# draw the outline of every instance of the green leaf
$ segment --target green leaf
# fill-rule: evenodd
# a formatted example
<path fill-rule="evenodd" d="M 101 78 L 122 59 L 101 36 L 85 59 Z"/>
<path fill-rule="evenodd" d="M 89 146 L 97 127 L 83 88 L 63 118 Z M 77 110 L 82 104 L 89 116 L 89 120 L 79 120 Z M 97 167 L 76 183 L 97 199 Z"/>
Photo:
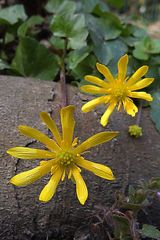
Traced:
<path fill-rule="evenodd" d="M 9 69 L 10 69 L 10 66 L 1 59 L 0 60 L 0 70 Z"/>
<path fill-rule="evenodd" d="M 160 177 L 156 177 L 154 178 L 153 178 L 150 180 L 148 186 L 149 184 L 149 189 L 150 189 L 154 190 L 159 191 L 160 187 Z"/>
<path fill-rule="evenodd" d="M 86 15 L 86 23 L 88 27 L 93 41 L 96 45 L 101 44 L 101 41 L 106 40 L 116 39 L 121 33 L 122 31 L 122 26 L 120 21 L 116 16 L 111 13 L 106 13 L 100 18 L 95 17 L 89 14 Z"/>
<path fill-rule="evenodd" d="M 129 222 L 127 218 L 128 217 L 120 216 L 115 214 L 113 215 L 113 219 L 115 223 L 114 233 L 116 238 L 116 239 L 127 240 L 131 238 L 128 238 L 130 234 L 130 227 Z"/>
<path fill-rule="evenodd" d="M 151 39 L 150 44 L 150 48 L 149 46 L 148 52 L 152 54 L 156 54 L 160 53 L 160 41 L 157 39 Z"/>
<path fill-rule="evenodd" d="M 73 14 L 75 15 L 67 16 L 55 15 L 52 22 L 51 28 L 54 33 L 54 36 L 59 37 L 63 37 L 68 38 L 69 42 L 69 48 L 75 49 L 79 49 L 85 46 L 86 46 L 86 39 L 88 35 L 88 32 L 85 26 L 85 19 L 83 14 Z"/>
<path fill-rule="evenodd" d="M 134 52 L 132 52 L 134 57 L 140 60 L 148 60 L 149 59 L 149 55 L 146 53 L 145 52 L 142 48 L 141 46 L 136 46 L 136 48 L 132 51 Z"/>
<path fill-rule="evenodd" d="M 105 40 L 109 40 L 117 38 L 121 34 L 122 30 L 122 25 L 118 17 L 117 17 L 113 14 L 109 12 L 107 13 L 105 13 L 104 17 L 99 20 L 102 22 L 102 27 L 105 34 L 104 33 L 105 37 Z"/>
<path fill-rule="evenodd" d="M 127 53 L 128 52 L 128 48 L 126 44 L 120 39 L 115 39 L 117 40 L 107 41 L 108 47 L 109 47 L 113 57 L 112 56 L 112 60 L 110 61 L 108 66 L 114 75 L 118 74 L 117 73 L 117 63 L 120 57 Z"/>
<path fill-rule="evenodd" d="M 79 49 L 86 46 L 87 45 L 86 41 L 88 34 L 88 33 L 87 29 L 83 28 L 80 32 L 76 32 L 72 37 L 69 37 L 69 43 L 68 47 L 74 49 Z"/>
<path fill-rule="evenodd" d="M 16 50 L 16 54 L 12 62 L 12 68 L 17 71 L 24 76 L 29 76 L 41 79 L 42 80 L 53 80 L 56 75 L 59 69 L 58 66 L 57 60 L 55 56 L 49 52 L 49 50 L 42 45 L 37 41 L 34 39 L 27 37 L 23 37 L 25 38 L 21 38 L 18 46 Z"/>
<path fill-rule="evenodd" d="M 103 31 L 101 26 L 101 22 L 100 22 L 98 17 L 95 17 L 90 14 L 86 14 L 85 17 L 86 20 L 86 24 L 89 30 L 91 38 L 95 45 L 98 45 L 105 40 L 105 36 L 104 31 Z"/>
<path fill-rule="evenodd" d="M 107 4 L 108 3 L 106 3 L 103 1 L 99 1 L 99 2 L 95 7 L 92 12 L 92 14 L 97 16 L 101 17 L 104 13 L 109 12 L 109 8 Z"/>
<path fill-rule="evenodd" d="M 90 50 L 88 47 L 86 47 L 76 50 L 70 52 L 68 56 L 68 62 L 67 60 L 69 68 L 72 69 L 76 68 L 78 64 L 84 60 L 89 54 Z"/>
<path fill-rule="evenodd" d="M 135 25 L 130 25 L 130 30 L 131 30 L 134 37 L 141 39 L 145 37 L 146 36 L 148 36 L 147 31 L 143 28 L 141 28 Z"/>
<path fill-rule="evenodd" d="M 20 37 L 24 37 L 27 33 L 28 30 L 36 25 L 39 25 L 43 23 L 44 19 L 40 16 L 33 16 L 31 17 L 21 25 L 20 26 L 18 29 L 18 36 Z"/>
<path fill-rule="evenodd" d="M 73 1 L 63 1 L 62 3 L 62 0 L 51 0 L 46 4 L 45 8 L 48 12 L 63 16 L 66 15 L 64 16 L 69 16 L 73 14 L 75 12 L 76 8 L 76 3 Z"/>
<path fill-rule="evenodd" d="M 150 111 L 152 121 L 155 123 L 157 129 L 160 131 L 160 89 L 157 90 L 157 91 L 152 94 L 153 100 L 150 104 L 151 108 L 151 113 Z"/>
<path fill-rule="evenodd" d="M 96 5 L 101 1 L 98 0 L 81 0 L 80 3 L 81 7 L 81 11 L 91 13 L 94 9 Z"/>
<path fill-rule="evenodd" d="M 10 24 L 12 25 L 16 23 L 20 20 L 25 21 L 27 18 L 27 16 L 24 9 L 23 5 L 19 4 L 11 6 L 1 9 L 0 12 L 0 24 Z"/>
<path fill-rule="evenodd" d="M 6 32 L 5 37 L 5 44 L 7 44 L 15 40 L 15 36 L 12 34 L 8 32 Z"/>
<path fill-rule="evenodd" d="M 65 40 L 59 37 L 55 37 L 54 34 L 49 40 L 49 42 L 54 48 L 59 49 L 64 49 L 65 47 Z"/>
<path fill-rule="evenodd" d="M 108 42 L 104 42 L 99 46 L 95 46 L 94 51 L 95 54 L 99 62 L 103 64 L 108 65 L 111 60 L 113 59 L 113 55 L 111 49 L 108 45 Z"/>
<path fill-rule="evenodd" d="M 90 54 L 90 55 L 83 60 L 83 61 L 78 64 L 76 68 L 72 69 L 72 75 L 73 75 L 75 79 L 80 80 L 81 80 L 80 84 L 83 85 L 84 83 L 83 78 L 84 80 L 84 76 L 88 74 L 92 74 L 95 69 L 96 61 L 96 60 L 95 56 Z"/>
<path fill-rule="evenodd" d="M 107 3 L 112 6 L 119 9 L 123 8 L 126 2 L 124 1 L 126 0 L 118 0 L 120 1 L 114 0 L 107 0 Z"/>
<path fill-rule="evenodd" d="M 135 43 L 137 39 L 131 36 L 126 36 L 128 37 L 123 37 L 124 42 L 130 47 L 134 47 Z"/>
<path fill-rule="evenodd" d="M 141 231 L 142 236 L 149 237 L 147 238 L 158 239 L 156 240 L 160 239 L 160 231 L 155 227 L 151 225 L 145 224 L 144 224 Z"/>
<path fill-rule="evenodd" d="M 148 60 L 151 55 L 152 54 L 156 54 L 160 53 L 160 41 L 156 39 L 152 39 L 148 36 L 146 36 L 146 37 L 142 39 L 142 40 L 135 43 L 135 51 L 134 49 L 133 54 L 137 59 L 144 60 Z"/>

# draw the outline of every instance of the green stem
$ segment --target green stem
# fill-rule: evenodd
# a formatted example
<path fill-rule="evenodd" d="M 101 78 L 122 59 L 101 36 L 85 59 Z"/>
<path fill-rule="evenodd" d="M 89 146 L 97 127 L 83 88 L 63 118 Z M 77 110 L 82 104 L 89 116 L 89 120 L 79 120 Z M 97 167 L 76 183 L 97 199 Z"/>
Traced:
<path fill-rule="evenodd" d="M 141 118 L 142 110 L 143 102 L 144 101 L 140 100 L 139 108 L 136 121 L 136 125 L 138 125 L 139 126 Z"/>

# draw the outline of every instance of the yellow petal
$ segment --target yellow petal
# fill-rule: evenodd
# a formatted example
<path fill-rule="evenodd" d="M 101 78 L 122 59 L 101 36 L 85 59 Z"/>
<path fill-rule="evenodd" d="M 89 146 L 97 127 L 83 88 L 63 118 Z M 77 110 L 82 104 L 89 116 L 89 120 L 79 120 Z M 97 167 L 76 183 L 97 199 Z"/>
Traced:
<path fill-rule="evenodd" d="M 92 172 L 96 175 L 102 178 L 109 180 L 113 180 L 115 179 L 111 169 L 108 167 L 101 164 L 96 163 L 86 160 L 82 157 L 77 159 L 76 164 L 80 165 L 79 166 L 84 168 L 87 169 L 87 170 Z"/>
<path fill-rule="evenodd" d="M 10 182 L 15 185 L 18 186 L 25 186 L 30 184 L 34 182 L 43 176 L 47 174 L 50 170 L 53 164 L 53 161 L 48 161 L 48 162 L 42 165 L 32 169 L 33 170 L 29 170 L 18 174 L 11 178 Z"/>
<path fill-rule="evenodd" d="M 142 77 L 146 74 L 148 70 L 148 66 L 144 65 L 145 66 L 140 67 L 129 79 L 127 82 L 127 85 L 130 86 L 134 84 L 139 80 L 142 78 L 140 77 Z"/>
<path fill-rule="evenodd" d="M 111 86 L 109 84 L 97 77 L 89 75 L 86 75 L 85 78 L 85 80 L 92 83 L 104 88 L 108 88 Z"/>
<path fill-rule="evenodd" d="M 136 106 L 133 102 L 134 101 L 132 101 L 128 98 L 126 98 L 125 101 L 123 101 L 124 108 L 127 113 L 128 114 L 132 116 L 133 118 L 138 111 L 138 108 Z"/>
<path fill-rule="evenodd" d="M 30 137 L 46 145 L 47 148 L 54 151 L 58 151 L 60 150 L 59 146 L 55 143 L 55 141 L 51 139 L 41 132 L 36 129 L 33 128 L 28 126 L 20 125 L 18 128 L 20 132 L 24 135 L 28 137 Z"/>
<path fill-rule="evenodd" d="M 100 122 L 102 126 L 106 126 L 108 122 L 108 120 L 110 116 L 114 110 L 116 106 L 116 102 L 113 102 L 113 104 L 112 102 L 104 113 L 101 118 L 101 121 Z"/>
<path fill-rule="evenodd" d="M 81 153 L 87 150 L 88 149 L 100 144 L 101 144 L 110 140 L 116 136 L 117 136 L 118 132 L 101 132 L 99 133 L 98 133 L 89 138 L 78 146 L 79 147 L 77 147 L 72 151 L 76 154 Z"/>
<path fill-rule="evenodd" d="M 82 111 L 84 112 L 88 112 L 92 110 L 97 106 L 101 104 L 106 103 L 110 100 L 110 96 L 102 96 L 97 98 L 96 98 L 88 102 L 82 106 Z"/>
<path fill-rule="evenodd" d="M 77 146 L 78 142 L 78 137 L 77 137 L 73 140 L 72 144 L 72 148 L 73 147 Z"/>
<path fill-rule="evenodd" d="M 72 172 L 74 179 L 76 183 L 76 191 L 79 202 L 83 205 L 84 205 L 88 197 L 88 190 L 86 185 L 81 175 L 76 167 L 74 167 L 73 169 L 72 167 Z"/>
<path fill-rule="evenodd" d="M 44 150 L 30 148 L 24 147 L 15 147 L 14 148 L 10 148 L 8 151 L 7 149 L 7 153 L 11 155 L 12 156 L 23 159 L 40 159 L 44 158 L 42 159 L 53 158 L 51 159 L 55 158 L 56 154 L 55 153 Z"/>
<path fill-rule="evenodd" d="M 129 90 L 133 91 L 134 90 L 138 90 L 146 87 L 150 85 L 154 80 L 154 78 L 144 78 L 144 79 L 137 82 L 129 87 Z"/>
<path fill-rule="evenodd" d="M 39 199 L 40 201 L 47 202 L 50 200 L 51 200 L 51 199 L 54 195 L 57 187 L 62 175 L 62 171 L 59 167 L 54 174 L 52 176 L 48 183 L 43 189 L 40 194 Z"/>
<path fill-rule="evenodd" d="M 98 70 L 105 78 L 108 82 L 114 82 L 115 80 L 111 72 L 110 71 L 105 65 L 97 63 L 96 66 Z"/>
<path fill-rule="evenodd" d="M 128 55 L 126 54 L 120 58 L 118 62 L 118 80 L 123 81 L 125 80 L 127 71 L 128 59 Z"/>
<path fill-rule="evenodd" d="M 152 101 L 153 99 L 151 95 L 145 92 L 131 92 L 131 94 L 130 92 L 128 96 L 134 98 L 138 98 L 143 99 L 147 101 Z"/>
<path fill-rule="evenodd" d="M 49 115 L 49 114 L 45 112 L 41 112 L 40 115 L 40 117 L 44 123 L 45 123 L 52 133 L 56 140 L 59 145 L 60 145 L 62 140 L 60 134 L 54 121 Z"/>
<path fill-rule="evenodd" d="M 85 92 L 87 93 L 94 94 L 105 94 L 109 91 L 106 89 L 91 85 L 85 85 L 80 88 L 80 89 Z"/>
<path fill-rule="evenodd" d="M 66 107 L 65 107 L 61 109 L 60 115 L 61 115 L 62 132 L 63 137 L 64 145 L 67 147 L 72 145 L 74 129 L 75 125 L 74 116 L 73 116 L 75 108 L 75 107 L 71 105 Z"/>

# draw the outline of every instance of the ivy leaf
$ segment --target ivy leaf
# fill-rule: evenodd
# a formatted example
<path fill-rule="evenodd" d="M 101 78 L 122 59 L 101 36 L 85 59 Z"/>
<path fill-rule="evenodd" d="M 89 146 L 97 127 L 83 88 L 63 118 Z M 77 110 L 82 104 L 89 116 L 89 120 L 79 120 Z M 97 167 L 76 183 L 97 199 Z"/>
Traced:
<path fill-rule="evenodd" d="M 105 39 L 105 34 L 102 28 L 101 23 L 98 17 L 95 17 L 90 14 L 86 14 L 85 16 L 86 24 L 87 26 L 92 40 L 95 45 L 100 45 Z"/>
<path fill-rule="evenodd" d="M 29 76 L 41 79 L 42 80 L 53 80 L 56 75 L 59 69 L 58 66 L 57 60 L 55 56 L 49 52 L 49 50 L 42 45 L 37 41 L 34 39 L 27 37 L 23 37 L 25 38 L 21 38 L 18 47 L 17 47 L 15 56 L 12 62 L 12 69 L 18 71 L 21 75 L 25 76 Z"/>
<path fill-rule="evenodd" d="M 31 17 L 21 25 L 20 26 L 18 29 L 18 36 L 20 37 L 24 37 L 27 33 L 28 30 L 36 25 L 39 25 L 43 23 L 44 19 L 40 16 L 33 16 Z"/>
<path fill-rule="evenodd" d="M 83 12 L 86 12 L 91 13 L 99 2 L 99 0 L 81 0 L 80 2 L 80 6 Z"/>
<path fill-rule="evenodd" d="M 95 67 L 96 63 L 96 59 L 95 56 L 90 54 L 88 57 L 87 57 L 82 61 L 73 69 L 72 70 L 72 74 L 76 80 L 81 80 L 80 85 L 83 85 L 84 83 L 83 78 L 84 80 L 84 76 L 88 74 L 92 74 L 96 68 Z M 86 85 L 86 82 L 85 83 Z"/>
<path fill-rule="evenodd" d="M 55 15 L 52 22 L 51 27 L 52 31 L 54 32 L 54 36 L 68 38 L 69 42 L 69 48 L 75 49 L 79 49 L 85 46 L 86 46 L 86 39 L 88 35 L 88 32 L 85 26 L 85 19 L 83 14 L 74 14 L 69 16 L 67 16 Z"/>
<path fill-rule="evenodd" d="M 51 0 L 46 4 L 45 8 L 48 12 L 63 16 L 64 15 L 70 16 L 71 15 L 75 12 L 76 8 L 76 3 L 73 1 L 63 1 L 62 3 L 62 0 Z"/>
<path fill-rule="evenodd" d="M 150 104 L 151 108 L 151 113 L 150 111 L 152 121 L 155 123 L 157 129 L 160 131 L 160 89 L 157 90 L 157 91 L 152 94 L 153 100 Z"/>
<path fill-rule="evenodd" d="M 118 1 L 116 0 L 108 0 L 107 3 L 112 6 L 118 9 L 119 9 L 123 8 L 126 2 L 125 1 L 125 0 Z"/>
<path fill-rule="evenodd" d="M 138 59 L 141 60 L 148 60 L 149 58 L 149 54 L 146 53 L 143 45 L 137 45 L 135 49 L 133 51 L 133 56 Z"/>
<path fill-rule="evenodd" d="M 158 239 L 156 240 L 160 239 L 160 231 L 155 227 L 151 225 L 145 224 L 144 224 L 141 231 L 142 236 L 149 237 L 147 238 Z"/>
<path fill-rule="evenodd" d="M 105 13 L 104 17 L 99 20 L 102 22 L 102 27 L 105 34 L 104 33 L 105 37 L 105 41 L 106 40 L 116 39 L 119 35 L 120 37 L 120 35 L 122 31 L 122 26 L 120 21 L 118 17 L 117 18 L 114 14 L 107 12 L 109 13 Z"/>
<path fill-rule="evenodd" d="M 68 58 L 68 65 L 70 69 L 72 69 L 76 68 L 78 64 L 84 60 L 89 54 L 90 53 L 90 49 L 87 47 L 86 47 L 76 50 L 70 52 Z"/>
<path fill-rule="evenodd" d="M 117 73 L 117 63 L 120 57 L 127 53 L 128 52 L 128 48 L 126 44 L 120 39 L 114 39 L 116 40 L 108 41 L 107 40 L 107 44 L 110 49 L 111 52 L 113 57 L 112 56 L 112 60 L 109 62 L 108 66 L 111 70 L 114 75 L 118 74 Z"/>
<path fill-rule="evenodd" d="M 106 40 L 116 39 L 121 33 L 122 31 L 122 26 L 120 21 L 116 16 L 111 13 L 106 12 L 103 16 L 99 18 L 97 17 L 93 17 L 92 15 L 88 14 L 86 16 L 86 23 L 88 27 L 91 34 L 91 37 L 93 41 L 96 45 L 101 44 L 101 41 Z"/>
<path fill-rule="evenodd" d="M 152 54 L 156 54 L 160 53 L 160 41 L 156 39 L 152 39 L 148 36 L 142 39 L 142 40 L 135 43 L 135 51 L 134 49 L 133 54 L 137 59 L 144 60 L 148 60 L 151 55 Z"/>
<path fill-rule="evenodd" d="M 50 37 L 49 42 L 54 48 L 63 50 L 65 47 L 65 40 L 59 37 L 55 37 L 54 35 Z"/>
<path fill-rule="evenodd" d="M 108 45 L 108 42 L 104 42 L 99 46 L 95 46 L 94 48 L 94 52 L 99 62 L 103 64 L 108 65 L 109 62 L 113 59 L 113 55 L 111 49 Z"/>
<path fill-rule="evenodd" d="M 20 20 L 25 21 L 27 18 L 27 16 L 24 9 L 23 5 L 19 4 L 15 4 L 17 5 L 10 6 L 2 9 L 0 9 L 0 24 L 10 24 L 12 25 L 16 23 Z"/>

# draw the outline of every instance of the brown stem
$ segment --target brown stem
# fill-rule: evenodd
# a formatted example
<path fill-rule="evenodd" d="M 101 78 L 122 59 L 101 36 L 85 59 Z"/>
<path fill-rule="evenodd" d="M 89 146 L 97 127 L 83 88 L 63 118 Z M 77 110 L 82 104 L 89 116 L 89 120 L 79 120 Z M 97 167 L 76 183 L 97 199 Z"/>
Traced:
<path fill-rule="evenodd" d="M 68 42 L 66 38 L 65 40 L 65 45 L 62 58 L 61 61 L 60 79 L 61 91 L 61 107 L 64 107 L 68 105 L 68 97 L 67 92 L 66 79 L 65 64 L 65 59 L 66 55 L 67 47 Z"/>

